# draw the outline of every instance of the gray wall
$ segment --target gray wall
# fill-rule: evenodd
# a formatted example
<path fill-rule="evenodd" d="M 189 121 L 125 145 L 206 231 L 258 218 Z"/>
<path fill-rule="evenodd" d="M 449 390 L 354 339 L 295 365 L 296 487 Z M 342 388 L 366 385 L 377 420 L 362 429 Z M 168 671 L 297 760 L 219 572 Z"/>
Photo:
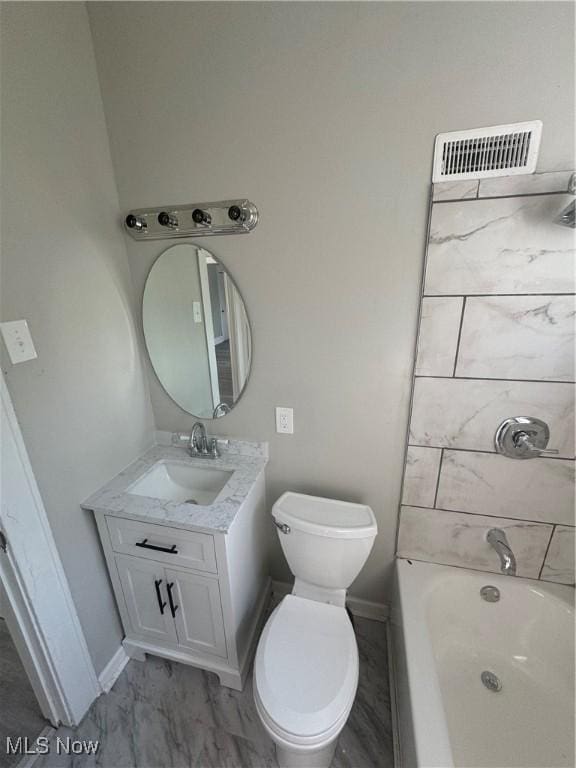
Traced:
<path fill-rule="evenodd" d="M 80 510 L 79 502 L 139 455 L 151 438 L 152 414 L 138 350 L 129 296 L 131 290 L 126 252 L 118 222 L 119 209 L 85 5 L 78 3 L 2 3 L 2 273 L 1 314 L 3 321 L 27 317 L 39 358 L 13 367 L 4 355 L 2 365 L 53 531 L 97 671 L 101 670 L 117 649 L 122 636 L 92 516 Z"/>
<path fill-rule="evenodd" d="M 231 272 L 246 300 L 254 334 L 254 366 L 246 393 L 232 414 L 217 424 L 215 432 L 270 440 L 269 495 L 271 501 L 287 488 L 366 502 L 374 508 L 381 528 L 374 552 L 351 592 L 367 599 L 383 600 L 392 561 L 402 468 L 434 135 L 441 131 L 537 118 L 545 121 L 540 169 L 571 168 L 573 117 L 572 9 L 570 3 L 89 3 L 90 16 L 120 200 L 123 208 L 248 196 L 259 206 L 262 221 L 250 236 L 213 238 L 204 242 Z M 157 428 L 172 430 L 189 426 L 193 420 L 172 403 L 151 375 L 151 393 Z M 166 244 L 131 245 L 128 251 L 137 294 L 141 292 L 148 268 Z M 295 408 L 295 435 L 278 437 L 274 431 L 274 405 Z M 289 575 L 281 553 L 277 551 L 276 577 Z"/>

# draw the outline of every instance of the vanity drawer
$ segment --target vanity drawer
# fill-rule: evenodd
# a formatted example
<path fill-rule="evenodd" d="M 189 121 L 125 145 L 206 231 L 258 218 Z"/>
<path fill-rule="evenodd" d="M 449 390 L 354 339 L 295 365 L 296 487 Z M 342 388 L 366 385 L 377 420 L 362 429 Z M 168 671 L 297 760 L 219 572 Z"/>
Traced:
<path fill-rule="evenodd" d="M 113 550 L 118 553 L 140 557 L 173 565 L 179 565 L 200 571 L 217 574 L 217 568 L 213 536 L 207 534 L 114 517 L 107 516 L 106 521 Z"/>

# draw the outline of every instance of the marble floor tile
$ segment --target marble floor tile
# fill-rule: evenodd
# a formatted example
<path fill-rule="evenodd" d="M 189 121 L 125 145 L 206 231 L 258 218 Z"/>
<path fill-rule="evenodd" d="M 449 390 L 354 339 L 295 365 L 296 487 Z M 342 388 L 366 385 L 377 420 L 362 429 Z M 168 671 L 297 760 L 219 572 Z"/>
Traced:
<path fill-rule="evenodd" d="M 194 768 L 277 768 L 277 764 L 274 745 L 269 739 L 265 743 L 252 741 L 219 729 L 211 729 L 203 731 L 204 745 L 194 763 Z"/>
<path fill-rule="evenodd" d="M 15 737 L 22 736 L 33 740 L 49 725 L 43 716 L 15 646 L 9 633 L 5 620 L 0 618 L 0 768 L 7 768 L 18 763 L 20 759 L 18 755 L 7 755 L 6 742 L 7 737 Z"/>
<path fill-rule="evenodd" d="M 393 743 L 388 680 L 388 672 L 385 624 L 355 618 L 360 656 L 360 678 L 357 696 L 348 721 L 340 737 L 332 768 L 393 768 Z M 385 711 L 386 717 L 381 716 Z"/>
<path fill-rule="evenodd" d="M 242 693 L 221 686 L 216 675 L 155 657 L 148 657 L 145 663 L 130 661 L 111 691 L 97 700 L 77 730 L 59 728 L 52 738 L 71 736 L 77 739 L 100 739 L 100 747 L 96 755 L 82 756 L 50 755 L 37 758 L 33 768 L 277 768 L 274 745 L 262 727 L 254 706 L 251 674 Z M 332 768 L 393 768 L 393 749 L 388 681 L 385 624 L 362 619 L 354 619 L 360 657 L 360 676 L 357 697 L 349 719 L 341 735 Z"/>

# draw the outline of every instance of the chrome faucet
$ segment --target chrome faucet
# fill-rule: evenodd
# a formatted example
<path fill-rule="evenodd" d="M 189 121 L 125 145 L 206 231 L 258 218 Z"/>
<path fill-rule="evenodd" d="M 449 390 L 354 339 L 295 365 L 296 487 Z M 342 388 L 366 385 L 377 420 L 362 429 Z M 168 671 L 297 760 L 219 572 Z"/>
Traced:
<path fill-rule="evenodd" d="M 216 438 L 208 439 L 204 425 L 200 422 L 196 422 L 192 428 L 188 444 L 188 451 L 191 456 L 197 458 L 208 458 L 217 459 L 220 455 Z"/>
<path fill-rule="evenodd" d="M 500 558 L 501 572 L 506 575 L 516 576 L 516 559 L 507 539 L 505 532 L 501 529 L 497 528 L 492 528 L 487 532 L 486 539 L 496 552 Z"/>

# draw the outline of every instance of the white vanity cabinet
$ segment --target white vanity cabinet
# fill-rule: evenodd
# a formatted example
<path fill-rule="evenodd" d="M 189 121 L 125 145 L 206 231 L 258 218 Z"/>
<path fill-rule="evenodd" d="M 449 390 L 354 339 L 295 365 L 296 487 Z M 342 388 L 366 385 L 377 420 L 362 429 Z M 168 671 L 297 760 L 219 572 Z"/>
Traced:
<path fill-rule="evenodd" d="M 226 658 L 227 653 L 218 580 L 179 570 L 166 570 L 167 587 L 175 603 L 174 614 L 177 638 L 179 646 L 191 648 L 197 651 L 209 653 Z"/>
<path fill-rule="evenodd" d="M 197 666 L 217 673 L 222 684 L 241 691 L 257 640 L 270 590 L 268 554 L 273 532 L 265 507 L 264 476 L 262 471 L 256 478 L 226 531 L 197 530 L 164 520 L 137 519 L 133 511 L 126 517 L 126 510 L 113 511 L 83 505 L 94 512 L 125 635 L 123 646 L 130 657 L 141 660 L 150 654 Z"/>
<path fill-rule="evenodd" d="M 183 570 L 175 570 L 164 568 L 158 563 L 142 558 L 116 556 L 115 561 L 132 632 L 139 637 L 146 637 L 154 641 L 168 641 L 182 647 L 227 658 L 223 618 L 218 580 Z"/>
<path fill-rule="evenodd" d="M 113 565 L 117 569 L 120 586 L 120 593 L 115 596 L 124 601 L 128 618 L 128 625 L 125 629 L 135 636 L 148 639 L 153 642 L 176 642 L 176 631 L 174 621 L 165 601 L 159 610 L 159 588 L 165 582 L 163 568 L 158 564 L 151 561 L 132 557 L 118 556 L 114 558 Z"/>

